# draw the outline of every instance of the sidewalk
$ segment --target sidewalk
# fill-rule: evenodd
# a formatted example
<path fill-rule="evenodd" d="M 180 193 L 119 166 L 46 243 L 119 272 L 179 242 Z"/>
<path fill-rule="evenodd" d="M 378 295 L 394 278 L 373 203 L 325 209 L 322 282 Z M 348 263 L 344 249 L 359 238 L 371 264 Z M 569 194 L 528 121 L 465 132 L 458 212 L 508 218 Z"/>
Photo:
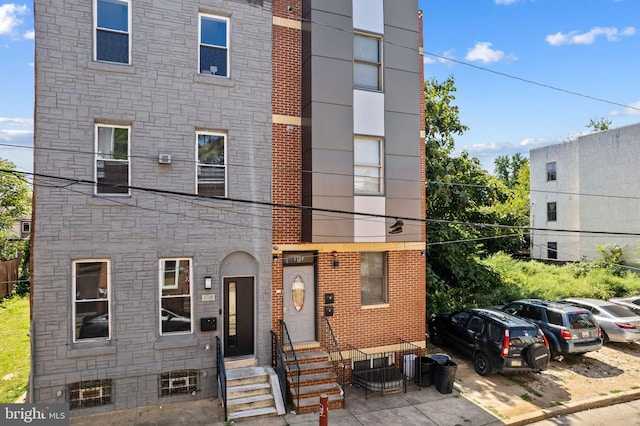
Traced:
<path fill-rule="evenodd" d="M 502 421 L 495 416 L 461 395 L 455 387 L 451 394 L 440 394 L 434 386 L 420 388 L 412 383 L 407 385 L 407 392 L 382 396 L 371 394 L 366 399 L 364 390 L 348 386 L 345 390 L 346 409 L 329 410 L 329 424 L 337 426 L 364 425 L 399 425 L 444 426 L 463 425 L 467 426 L 504 425 Z M 210 399 L 125 410 L 96 415 L 80 417 L 72 417 L 70 424 L 76 426 L 126 425 L 130 426 L 153 425 L 161 426 L 200 425 L 225 425 L 223 412 L 219 399 Z M 319 424 L 319 413 L 311 413 L 300 415 L 290 413 L 284 416 L 237 422 L 243 426 L 277 426 L 284 425 L 310 426 Z"/>

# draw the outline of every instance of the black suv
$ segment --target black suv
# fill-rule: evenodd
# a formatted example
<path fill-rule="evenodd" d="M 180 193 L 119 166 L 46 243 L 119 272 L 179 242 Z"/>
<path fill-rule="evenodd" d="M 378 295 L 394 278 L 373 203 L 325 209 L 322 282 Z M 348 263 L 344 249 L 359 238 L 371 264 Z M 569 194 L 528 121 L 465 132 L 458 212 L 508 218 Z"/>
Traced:
<path fill-rule="evenodd" d="M 588 310 L 568 304 L 537 299 L 525 299 L 512 302 L 501 309 L 510 314 L 530 320 L 541 328 L 549 344 L 552 358 L 556 358 L 561 355 L 574 354 L 582 354 L 587 352 L 599 350 L 602 346 L 602 340 L 600 328 L 596 320 Z"/>
<path fill-rule="evenodd" d="M 467 309 L 449 314 L 433 314 L 428 323 L 429 336 L 432 343 L 439 346 L 445 343 L 450 344 L 466 355 L 472 358 L 476 372 L 483 376 L 496 372 L 516 372 L 539 371 L 546 367 L 550 359 L 550 353 L 546 342 L 540 329 L 532 323 L 497 310 L 491 309 Z"/>

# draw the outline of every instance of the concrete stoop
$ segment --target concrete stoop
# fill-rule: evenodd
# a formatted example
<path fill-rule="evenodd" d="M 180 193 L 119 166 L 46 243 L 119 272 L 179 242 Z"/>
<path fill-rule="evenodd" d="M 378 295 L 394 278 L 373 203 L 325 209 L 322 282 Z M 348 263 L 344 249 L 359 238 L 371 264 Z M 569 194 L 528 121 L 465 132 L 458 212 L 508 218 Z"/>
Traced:
<path fill-rule="evenodd" d="M 342 387 L 338 384 L 328 352 L 322 350 L 318 348 L 311 348 L 300 351 L 296 348 L 296 356 L 300 369 L 299 387 L 298 384 L 298 377 L 297 370 L 291 363 L 287 380 L 290 394 L 293 400 L 294 409 L 297 414 L 301 414 L 318 411 L 319 397 L 323 394 L 327 395 L 330 409 L 344 408 L 344 393 Z"/>
<path fill-rule="evenodd" d="M 229 421 L 254 420 L 258 418 L 275 416 L 285 414 L 284 404 L 280 395 L 278 379 L 274 371 L 269 367 L 248 366 L 244 367 L 232 368 L 226 371 L 227 375 L 227 416 Z"/>

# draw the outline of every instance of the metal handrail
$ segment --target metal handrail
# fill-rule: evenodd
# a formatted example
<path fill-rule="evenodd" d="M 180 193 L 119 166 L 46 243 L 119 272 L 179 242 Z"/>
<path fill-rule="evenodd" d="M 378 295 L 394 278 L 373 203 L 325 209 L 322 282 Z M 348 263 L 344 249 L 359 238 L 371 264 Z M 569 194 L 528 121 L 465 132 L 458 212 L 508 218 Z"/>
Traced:
<path fill-rule="evenodd" d="M 290 348 L 290 351 L 284 351 L 287 362 L 287 370 L 295 375 L 295 383 L 296 396 L 297 400 L 296 403 L 296 407 L 300 406 L 299 405 L 300 393 L 300 379 L 301 371 L 300 367 L 294 347 L 290 337 L 286 323 L 282 320 L 280 320 L 281 333 L 283 344 L 284 342 L 283 348 Z M 292 371 L 293 367 L 296 369 Z"/>
<path fill-rule="evenodd" d="M 326 317 L 322 317 L 325 325 L 324 329 L 325 333 L 321 333 L 322 342 L 321 343 L 328 351 L 337 379 L 338 384 L 343 388 L 345 384 L 345 379 L 346 363 L 335 335 L 329 321 Z M 337 355 L 337 359 L 334 359 Z"/>
<path fill-rule="evenodd" d="M 275 370 L 279 380 L 279 384 L 283 402 L 286 403 L 287 399 L 286 387 L 287 373 L 287 367 L 284 352 L 278 336 L 273 330 L 271 330 L 272 356 L 271 366 Z"/>
<path fill-rule="evenodd" d="M 227 381 L 226 370 L 224 364 L 224 357 L 220 336 L 216 336 L 216 343 L 217 365 L 217 379 L 220 386 L 222 402 L 223 402 L 225 423 L 228 419 L 227 404 Z"/>

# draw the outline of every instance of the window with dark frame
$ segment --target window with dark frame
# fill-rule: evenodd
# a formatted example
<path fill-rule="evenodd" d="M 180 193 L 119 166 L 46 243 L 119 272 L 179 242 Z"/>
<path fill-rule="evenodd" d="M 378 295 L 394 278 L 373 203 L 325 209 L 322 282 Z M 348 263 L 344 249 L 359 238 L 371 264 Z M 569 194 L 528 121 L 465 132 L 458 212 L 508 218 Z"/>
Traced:
<path fill-rule="evenodd" d="M 547 181 L 556 181 L 557 177 L 556 168 L 556 162 L 548 162 L 550 163 L 546 163 L 546 173 Z"/>
<path fill-rule="evenodd" d="M 386 253 L 382 252 L 363 252 L 361 255 L 361 301 L 362 305 L 366 305 L 387 303 L 386 261 Z"/>
<path fill-rule="evenodd" d="M 556 221 L 557 219 L 557 203 L 555 202 L 550 202 L 548 203 L 547 204 L 547 221 Z"/>
<path fill-rule="evenodd" d="M 94 37 L 95 55 L 95 60 L 115 63 L 130 64 L 130 0 L 95 0 L 95 33 Z"/>
<path fill-rule="evenodd" d="M 558 246 L 557 242 L 548 242 L 547 245 L 547 258 L 550 259 L 557 259 L 558 257 Z"/>
<path fill-rule="evenodd" d="M 379 91 L 382 90 L 382 39 L 378 36 L 371 35 L 360 33 L 354 33 L 354 74 L 353 78 L 354 84 L 354 88 L 358 89 Z"/>
<path fill-rule="evenodd" d="M 229 18 L 211 15 L 200 14 L 199 53 L 199 73 L 227 77 L 229 76 L 228 64 L 229 60 Z"/>

